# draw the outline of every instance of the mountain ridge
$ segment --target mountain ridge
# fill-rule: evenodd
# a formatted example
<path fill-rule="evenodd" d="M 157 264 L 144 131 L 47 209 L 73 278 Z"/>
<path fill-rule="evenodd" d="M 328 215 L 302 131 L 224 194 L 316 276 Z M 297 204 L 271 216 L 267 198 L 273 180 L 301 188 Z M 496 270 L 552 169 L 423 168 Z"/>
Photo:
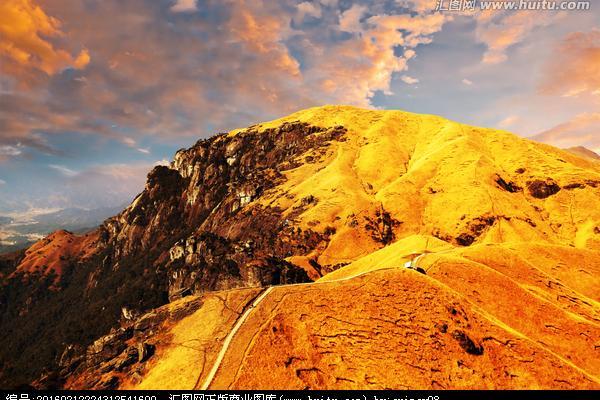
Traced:
<path fill-rule="evenodd" d="M 175 364 L 157 339 L 202 312 L 220 293 L 242 306 L 247 300 L 235 297 L 262 287 L 320 280 L 324 282 L 358 272 L 377 275 L 382 268 L 397 268 L 420 255 L 427 277 L 419 285 L 450 301 L 473 307 L 470 297 L 478 298 L 486 312 L 472 311 L 487 321 L 480 329 L 492 330 L 514 325 L 519 338 L 537 337 L 544 324 L 526 328 L 519 316 L 490 306 L 490 298 L 466 293 L 468 286 L 430 269 L 438 264 L 472 280 L 479 280 L 466 265 L 485 272 L 491 281 L 516 291 L 534 285 L 549 311 L 568 330 L 580 330 L 593 338 L 598 299 L 590 299 L 590 289 L 559 273 L 568 295 L 586 304 L 573 311 L 587 322 L 575 326 L 562 310 L 567 306 L 549 298 L 556 294 L 522 277 L 510 279 L 501 268 L 529 270 L 529 262 L 517 261 L 511 265 L 483 257 L 478 249 L 489 249 L 510 259 L 512 248 L 527 244 L 541 263 L 585 254 L 585 260 L 597 260 L 600 241 L 600 211 L 588 206 L 599 200 L 600 165 L 547 145 L 519 138 L 507 132 L 471 127 L 438 117 L 395 111 L 364 110 L 345 106 L 326 106 L 301 111 L 283 118 L 201 140 L 189 149 L 178 150 L 170 167 L 158 166 L 150 172 L 145 190 L 121 213 L 107 220 L 84 244 L 86 257 L 53 239 L 43 245 L 53 249 L 51 274 L 44 273 L 45 260 L 26 273 L 3 273 L 3 326 L 18 316 L 26 321 L 17 349 L 26 349 L 24 356 L 4 353 L 2 359 L 22 361 L 2 372 L 2 382 L 31 381 L 42 371 L 28 371 L 22 365 L 35 360 L 49 368 L 38 386 L 121 387 L 140 384 L 164 359 L 172 360 L 162 369 Z M 329 381 L 326 373 L 308 373 L 320 362 L 302 340 L 318 340 L 301 332 L 297 314 L 279 311 L 294 334 L 285 333 L 284 352 L 304 347 L 303 366 L 292 381 L 282 375 L 282 382 L 337 388 L 345 381 Z M 549 343 L 541 352 L 554 361 L 539 361 L 554 374 L 563 360 L 552 355 L 576 350 L 592 352 L 589 339 L 574 340 L 567 349 L 560 345 L 561 333 L 535 339 Z M 58 315 L 63 330 L 47 340 L 47 353 L 39 354 L 27 349 L 32 333 L 43 329 L 43 319 Z M 461 357 L 455 342 L 485 347 L 482 332 L 457 329 L 448 343 L 452 356 Z M 156 310 L 169 309 L 167 304 L 185 304 L 188 297 L 195 305 L 174 319 Z M 415 278 L 412 271 L 385 272 L 387 282 L 398 278 L 404 291 Z M 544 378 L 540 369 L 529 382 L 526 378 L 517 386 L 563 387 Z M 69 308 L 74 294 L 83 289 L 85 301 L 78 316 Z M 0 271 L 17 271 L 25 253 L 15 260 L 0 259 Z M 593 371 L 594 361 L 581 355 L 573 371 Z M 12 309 L 9 304 L 25 304 L 31 290 L 41 297 L 23 309 Z M 592 374 L 573 372 L 573 380 L 597 382 Z M 573 274 L 582 277 L 596 273 L 582 264 Z M 145 318 L 154 321 L 150 331 L 134 328 Z M 81 321 L 87 315 L 98 315 L 96 327 Z M 235 387 L 255 387 L 260 381 L 241 381 Z M 101 377 L 89 373 L 102 365 L 108 372 Z M 511 387 L 510 381 L 496 377 L 499 387 Z M 51 313 L 39 304 L 42 297 L 51 305 Z M 329 282 L 340 289 L 355 283 Z M 522 296 L 534 304 L 538 301 L 523 290 Z M 476 261 L 469 261 L 464 251 L 471 249 Z M 157 351 L 146 365 L 149 348 Z M 546 271 L 553 283 L 557 271 Z M 568 291 L 570 285 L 589 294 Z M 317 335 L 311 322 L 305 330 Z M 250 316 L 248 329 L 257 326 Z M 513 358 L 500 349 L 505 361 Z M 276 363 L 263 371 L 278 370 Z M 165 316 L 149 318 L 147 312 Z M 215 315 L 211 324 L 222 324 Z M 370 344 L 381 344 L 369 335 Z M 301 307 L 292 301 L 290 310 Z M 350 314 L 355 324 L 359 314 Z M 114 332 L 99 339 L 112 327 Z"/>
<path fill-rule="evenodd" d="M 21 213 L 8 217 L 0 217 L 0 254 L 19 250 L 30 247 L 39 240 L 57 230 L 65 230 L 80 234 L 90 231 L 101 225 L 106 218 L 111 217 L 123 210 L 125 205 L 112 207 L 105 207 L 93 209 L 86 209 L 73 207 L 45 213 Z"/>
<path fill-rule="evenodd" d="M 575 146 L 577 147 L 572 147 L 565 149 L 565 150 L 577 155 L 595 160 L 600 160 L 600 155 L 599 155 L 595 152 L 583 146 Z"/>

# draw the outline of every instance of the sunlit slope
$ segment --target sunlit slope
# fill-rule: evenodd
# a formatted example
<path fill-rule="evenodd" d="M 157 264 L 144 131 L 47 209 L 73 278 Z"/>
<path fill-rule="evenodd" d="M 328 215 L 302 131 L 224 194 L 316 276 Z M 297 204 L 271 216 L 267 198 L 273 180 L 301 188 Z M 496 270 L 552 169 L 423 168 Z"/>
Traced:
<path fill-rule="evenodd" d="M 433 388 L 456 389 L 579 389 L 600 387 L 600 308 L 598 291 L 600 271 L 600 252 L 559 246 L 521 244 L 479 245 L 451 250 L 437 242 L 420 237 L 411 237 L 332 273 L 316 283 L 276 287 L 249 314 L 230 342 L 210 387 L 214 389 L 292 388 L 347 389 L 424 389 Z M 224 332 L 211 336 L 215 326 L 232 326 L 230 310 L 240 310 L 242 297 L 251 293 L 247 290 L 217 293 L 223 304 L 207 301 L 201 309 L 172 328 L 167 352 L 159 352 L 149 372 L 134 387 L 168 387 L 191 388 L 205 380 L 224 342 Z M 405 249 L 427 243 L 432 252 L 418 260 L 425 274 L 399 266 Z M 175 376 L 188 376 L 187 382 Z"/>
<path fill-rule="evenodd" d="M 275 287 L 249 315 L 231 341 L 209 388 L 214 389 L 366 389 L 541 389 L 599 388 L 600 382 L 595 345 L 600 331 L 598 323 L 557 310 L 532 294 L 521 297 L 518 285 L 510 284 L 490 272 L 473 268 L 471 273 L 448 279 L 436 279 L 447 271 L 456 272 L 463 261 L 447 262 L 433 278 L 408 269 L 392 268 L 382 269 L 348 280 L 302 285 Z M 190 389 L 203 382 L 215 361 L 215 354 L 224 343 L 223 336 L 209 337 L 196 323 L 211 315 L 217 322 L 205 321 L 209 333 L 213 325 L 222 326 L 232 317 L 227 313 L 221 318 L 213 311 L 214 305 L 209 303 L 166 333 L 166 337 L 179 337 L 185 331 L 186 342 L 170 341 L 173 350 L 158 353 L 154 366 L 133 388 L 152 387 Z M 230 301 L 232 308 L 240 309 L 235 296 L 224 291 L 221 297 Z M 478 270 L 489 288 L 480 287 L 476 277 Z M 506 286 L 513 291 L 513 299 L 507 297 Z M 173 357 L 179 351 L 189 355 L 182 358 Z M 541 312 L 537 314 L 532 311 L 541 305 Z M 190 379 L 181 380 L 180 375 Z"/>
<path fill-rule="evenodd" d="M 159 351 L 153 363 L 149 367 L 149 373 L 143 378 L 134 379 L 125 384 L 123 388 L 140 389 L 179 389 L 183 388 L 196 389 L 206 376 L 219 351 L 222 340 L 228 333 L 239 314 L 247 303 L 258 293 L 259 289 L 243 289 L 206 295 L 202 298 L 203 304 L 200 310 L 167 329 L 164 339 L 159 342 Z"/>
<path fill-rule="evenodd" d="M 58 230 L 45 238 L 37 242 L 25 251 L 25 255 L 16 270 L 13 274 L 21 273 L 26 274 L 52 275 L 57 283 L 64 271 L 75 259 L 84 260 L 94 254 L 95 250 L 95 243 L 98 235 L 94 232 L 78 236 L 64 230 Z"/>
<path fill-rule="evenodd" d="M 243 189 L 244 204 L 230 218 L 273 210 L 283 213 L 281 228 L 297 233 L 290 240 L 300 240 L 286 255 L 288 261 L 306 269 L 315 282 L 216 292 L 202 296 L 202 306 L 184 319 L 165 325 L 147 337 L 157 345 L 156 355 L 134 376 L 122 372 L 120 388 L 197 388 L 207 386 L 212 389 L 407 389 L 600 389 L 600 163 L 501 131 L 472 127 L 432 116 L 395 111 L 364 110 L 351 107 L 326 106 L 302 111 L 288 117 L 229 133 L 231 148 L 236 148 L 235 137 L 254 134 L 284 135 L 282 142 L 292 150 L 297 143 L 288 122 L 301 121 L 312 127 L 345 127 L 344 135 L 298 152 L 276 168 L 283 176 L 260 188 Z M 308 136 L 327 135 L 327 130 L 317 129 Z M 307 246 L 317 232 L 318 245 Z"/>
<path fill-rule="evenodd" d="M 399 111 L 375 111 L 343 106 L 326 106 L 298 112 L 282 119 L 254 126 L 260 130 L 297 120 L 324 127 L 341 125 L 348 129 L 345 141 L 333 142 L 319 160 L 319 154 L 304 153 L 301 167 L 285 172 L 287 181 L 266 194 L 259 201 L 265 204 L 280 206 L 289 212 L 298 208 L 306 198 L 313 200 L 311 206 L 298 216 L 294 215 L 300 226 L 336 230 L 328 247 L 313 254 L 321 265 L 330 265 L 353 261 L 383 246 L 379 229 L 364 229 L 370 220 L 377 222 L 377 214 L 388 213 L 393 221 L 393 241 L 415 234 L 433 235 L 443 240 L 457 244 L 539 241 L 588 248 L 600 246 L 600 207 L 590 206 L 600 204 L 600 165 L 555 148 L 521 138 L 507 132 L 468 126 L 434 116 L 413 114 Z M 313 155 L 317 162 L 305 162 Z M 241 130 L 229 135 L 244 134 Z"/>
<path fill-rule="evenodd" d="M 417 264 L 428 280 L 434 281 L 456 295 L 460 295 L 464 303 L 486 316 L 487 320 L 520 338 L 534 344 L 563 362 L 586 374 L 600 386 L 600 321 L 600 251 L 567 246 L 537 243 L 522 243 L 478 244 L 467 247 L 454 247 L 444 246 L 435 239 L 411 236 L 370 254 L 321 278 L 318 282 L 334 282 L 372 274 L 384 270 L 402 270 L 404 263 L 416 253 L 425 254 L 417 258 Z M 549 368 L 546 373 L 556 378 L 561 373 L 554 368 Z M 522 362 L 537 363 L 533 357 Z M 572 381 L 564 387 L 578 387 Z M 513 380 L 508 386 L 514 388 L 517 382 Z M 556 382 L 541 387 L 555 386 Z M 410 296 L 421 296 L 418 292 Z M 437 297 L 431 301 L 439 302 Z"/>

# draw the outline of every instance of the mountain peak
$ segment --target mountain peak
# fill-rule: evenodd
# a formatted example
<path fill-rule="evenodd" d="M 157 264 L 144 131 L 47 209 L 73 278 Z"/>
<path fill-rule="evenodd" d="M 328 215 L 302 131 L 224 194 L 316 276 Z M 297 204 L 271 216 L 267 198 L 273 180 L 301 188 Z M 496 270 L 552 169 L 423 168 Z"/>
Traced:
<path fill-rule="evenodd" d="M 443 120 L 441 117 L 430 115 L 416 114 L 400 110 L 386 110 L 368 109 L 347 105 L 324 105 L 301 110 L 293 113 L 287 116 L 270 121 L 255 124 L 250 128 L 260 130 L 278 127 L 286 123 L 297 122 L 302 122 L 317 126 L 328 128 L 342 125 L 349 130 L 361 130 L 370 127 L 374 121 L 379 120 L 384 117 L 399 120 L 412 117 L 427 118 Z M 241 128 L 230 131 L 230 136 L 247 130 L 247 128 Z"/>
<path fill-rule="evenodd" d="M 565 149 L 567 151 L 576 155 L 586 158 L 594 160 L 600 160 L 600 155 L 593 151 L 583 146 L 575 146 L 577 147 L 573 147 Z"/>

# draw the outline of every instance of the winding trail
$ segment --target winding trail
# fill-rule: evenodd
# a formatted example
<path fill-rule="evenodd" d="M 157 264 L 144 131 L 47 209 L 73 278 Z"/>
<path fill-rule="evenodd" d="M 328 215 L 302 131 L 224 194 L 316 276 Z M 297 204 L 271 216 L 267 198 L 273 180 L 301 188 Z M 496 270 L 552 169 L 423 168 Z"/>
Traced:
<path fill-rule="evenodd" d="M 457 249 L 454 248 L 433 252 L 426 252 L 419 255 L 412 260 L 401 266 L 386 267 L 362 272 L 354 275 L 334 280 L 271 286 L 267 288 L 254 299 L 251 304 L 238 318 L 235 324 L 224 340 L 222 347 L 209 373 L 200 388 L 202 390 L 207 390 L 213 382 L 232 341 L 239 330 L 255 308 L 277 287 L 288 287 L 312 285 L 318 285 L 351 280 L 376 271 L 398 269 L 410 269 L 420 273 L 418 265 L 422 258 L 429 255 L 447 253 Z M 533 344 L 583 374 L 596 383 L 600 383 L 600 379 L 584 370 L 574 363 L 553 351 L 546 346 L 533 340 L 522 333 L 516 330 L 485 310 L 473 303 L 474 309 L 479 312 L 484 318 L 511 333 Z M 425 270 L 427 274 L 430 269 L 435 267 L 435 263 Z M 442 284 L 444 286 L 452 292 L 456 292 L 452 288 Z"/>
<path fill-rule="evenodd" d="M 375 271 L 365 271 L 352 276 L 342 278 L 334 280 L 319 282 L 311 282 L 274 286 L 270 286 L 259 295 L 237 320 L 235 324 L 225 339 L 221 349 L 208 375 L 199 389 L 202 390 L 207 390 L 212 383 L 219 369 L 233 339 L 246 320 L 252 312 L 267 296 L 275 287 L 288 287 L 312 285 L 326 284 L 351 280 Z M 435 253 L 423 253 L 415 258 L 410 264 L 410 266 L 404 268 L 416 270 L 417 264 L 418 262 L 423 256 Z M 403 267 L 390 267 L 386 268 L 381 268 L 377 270 L 392 269 L 397 269 Z"/>
<path fill-rule="evenodd" d="M 270 286 L 259 295 L 238 319 L 233 327 L 225 339 L 222 347 L 206 379 L 200 388 L 202 390 L 207 390 L 209 386 L 212 382 L 216 374 L 229 347 L 232 340 L 237 332 L 251 313 L 253 309 L 257 307 L 260 302 L 273 290 L 273 286 Z"/>

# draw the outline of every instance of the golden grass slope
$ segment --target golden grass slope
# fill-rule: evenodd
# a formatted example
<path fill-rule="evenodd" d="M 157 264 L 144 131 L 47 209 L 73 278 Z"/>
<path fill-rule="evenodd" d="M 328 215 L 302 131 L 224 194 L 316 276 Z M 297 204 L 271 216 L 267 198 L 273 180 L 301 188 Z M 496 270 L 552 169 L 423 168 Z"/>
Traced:
<path fill-rule="evenodd" d="M 453 290 L 441 282 L 410 270 L 380 270 L 343 283 L 331 282 L 313 287 L 276 288 L 240 331 L 211 388 L 291 388 L 354 389 L 419 388 L 468 389 L 485 388 L 599 388 L 600 384 L 596 360 L 590 356 L 593 346 L 565 341 L 561 352 L 536 338 L 528 337 L 467 298 L 470 294 Z M 598 334 L 598 327 L 587 323 L 585 334 Z M 553 333 L 548 333 L 544 339 L 550 341 Z M 554 321 L 559 327 L 563 327 L 562 321 Z"/>
<path fill-rule="evenodd" d="M 507 132 L 468 126 L 434 116 L 328 105 L 299 112 L 282 119 L 254 126 L 259 130 L 298 120 L 322 127 L 344 126 L 348 131 L 345 140 L 332 142 L 323 154 L 306 153 L 300 167 L 284 172 L 287 180 L 245 207 L 264 205 L 281 207 L 295 226 L 330 232 L 330 241 L 307 256 L 291 256 L 290 261 L 305 266 L 315 279 L 321 277 L 314 262 L 331 272 L 312 284 L 275 287 L 251 313 L 236 333 L 209 388 L 216 389 L 313 389 L 539 388 L 584 389 L 600 387 L 600 164 L 546 145 L 523 139 Z M 155 369 L 133 387 L 192 388 L 193 377 L 203 376 L 223 341 L 223 327 L 233 327 L 235 315 L 211 307 L 202 309 L 170 329 L 174 337 L 208 343 L 200 354 L 189 352 L 179 358 L 176 348 L 158 353 Z M 393 238 L 381 241 L 377 229 L 385 212 L 393 221 Z M 182 371 L 182 364 L 193 370 L 185 380 L 173 380 L 171 371 Z M 404 264 L 422 253 L 417 262 L 426 274 L 404 268 Z M 240 298 L 231 298 L 233 310 L 243 308 Z M 553 188 L 552 192 L 536 192 L 540 185 Z M 244 134 L 242 129 L 230 132 L 230 136 Z"/>
<path fill-rule="evenodd" d="M 83 260 L 92 256 L 97 249 L 96 244 L 98 238 L 95 232 L 82 235 L 76 235 L 64 230 L 58 230 L 37 242 L 25 251 L 25 256 L 13 274 L 14 275 L 24 273 L 26 277 L 28 274 L 37 273 L 43 275 L 47 275 L 51 274 L 55 276 L 55 284 L 59 281 L 65 267 L 74 260 Z"/>
<path fill-rule="evenodd" d="M 427 275 L 403 268 L 382 268 L 349 280 L 277 287 L 254 309 L 233 339 L 211 385 L 210 389 L 304 389 L 308 388 L 331 389 L 497 389 L 600 388 L 598 352 L 600 332 L 597 301 L 565 286 L 566 281 L 548 277 L 544 272 L 560 249 L 545 247 L 522 256 L 519 249 L 490 253 L 489 245 L 477 245 L 462 255 L 432 255 L 424 258 Z M 221 320 L 208 301 L 207 306 L 179 323 L 171 331 L 183 333 L 189 344 L 197 337 L 196 351 L 178 349 L 190 355 L 176 358 L 174 352 L 161 353 L 153 369 L 136 388 L 165 387 L 191 388 L 198 384 L 191 378 L 204 377 L 223 340 L 222 334 L 207 336 L 217 324 L 232 325 L 231 316 Z M 565 255 L 565 259 L 583 268 L 589 260 L 598 260 L 599 253 L 587 252 L 578 264 L 572 256 L 581 250 L 572 249 L 573 255 Z M 242 291 L 219 294 L 231 302 L 232 309 L 240 309 L 239 301 Z M 528 260 L 542 255 L 541 269 L 533 267 Z M 597 267 L 585 267 L 585 273 L 599 273 Z M 180 376 L 190 376 L 186 384 Z M 157 373 L 164 370 L 181 373 Z"/>
<path fill-rule="evenodd" d="M 369 254 L 381 246 L 368 238 L 362 226 L 366 217 L 372 217 L 382 208 L 402 223 L 394 230 L 397 240 L 416 234 L 433 235 L 451 242 L 484 219 L 493 218 L 494 223 L 484 227 L 476 239 L 477 243 L 494 243 L 534 241 L 587 248 L 600 248 L 600 207 L 590 206 L 600 204 L 600 164 L 549 146 L 518 137 L 508 132 L 467 126 L 435 116 L 413 114 L 400 111 L 375 111 L 343 106 L 326 106 L 302 111 L 282 119 L 255 126 L 259 130 L 297 120 L 324 127 L 342 125 L 348 129 L 347 140 L 333 143 L 318 163 L 304 163 L 301 167 L 286 172 L 287 181 L 261 198 L 261 202 L 290 211 L 308 196 L 314 196 L 318 202 L 298 218 L 298 225 L 335 229 L 335 233 L 328 247 L 312 255 L 321 265 L 350 262 Z M 544 199 L 535 198 L 528 192 L 528 183 L 535 181 L 554 182 L 564 189 Z M 500 179 L 522 189 L 514 193 L 505 190 L 496 182 Z M 234 130 L 231 135 L 242 134 Z"/>

